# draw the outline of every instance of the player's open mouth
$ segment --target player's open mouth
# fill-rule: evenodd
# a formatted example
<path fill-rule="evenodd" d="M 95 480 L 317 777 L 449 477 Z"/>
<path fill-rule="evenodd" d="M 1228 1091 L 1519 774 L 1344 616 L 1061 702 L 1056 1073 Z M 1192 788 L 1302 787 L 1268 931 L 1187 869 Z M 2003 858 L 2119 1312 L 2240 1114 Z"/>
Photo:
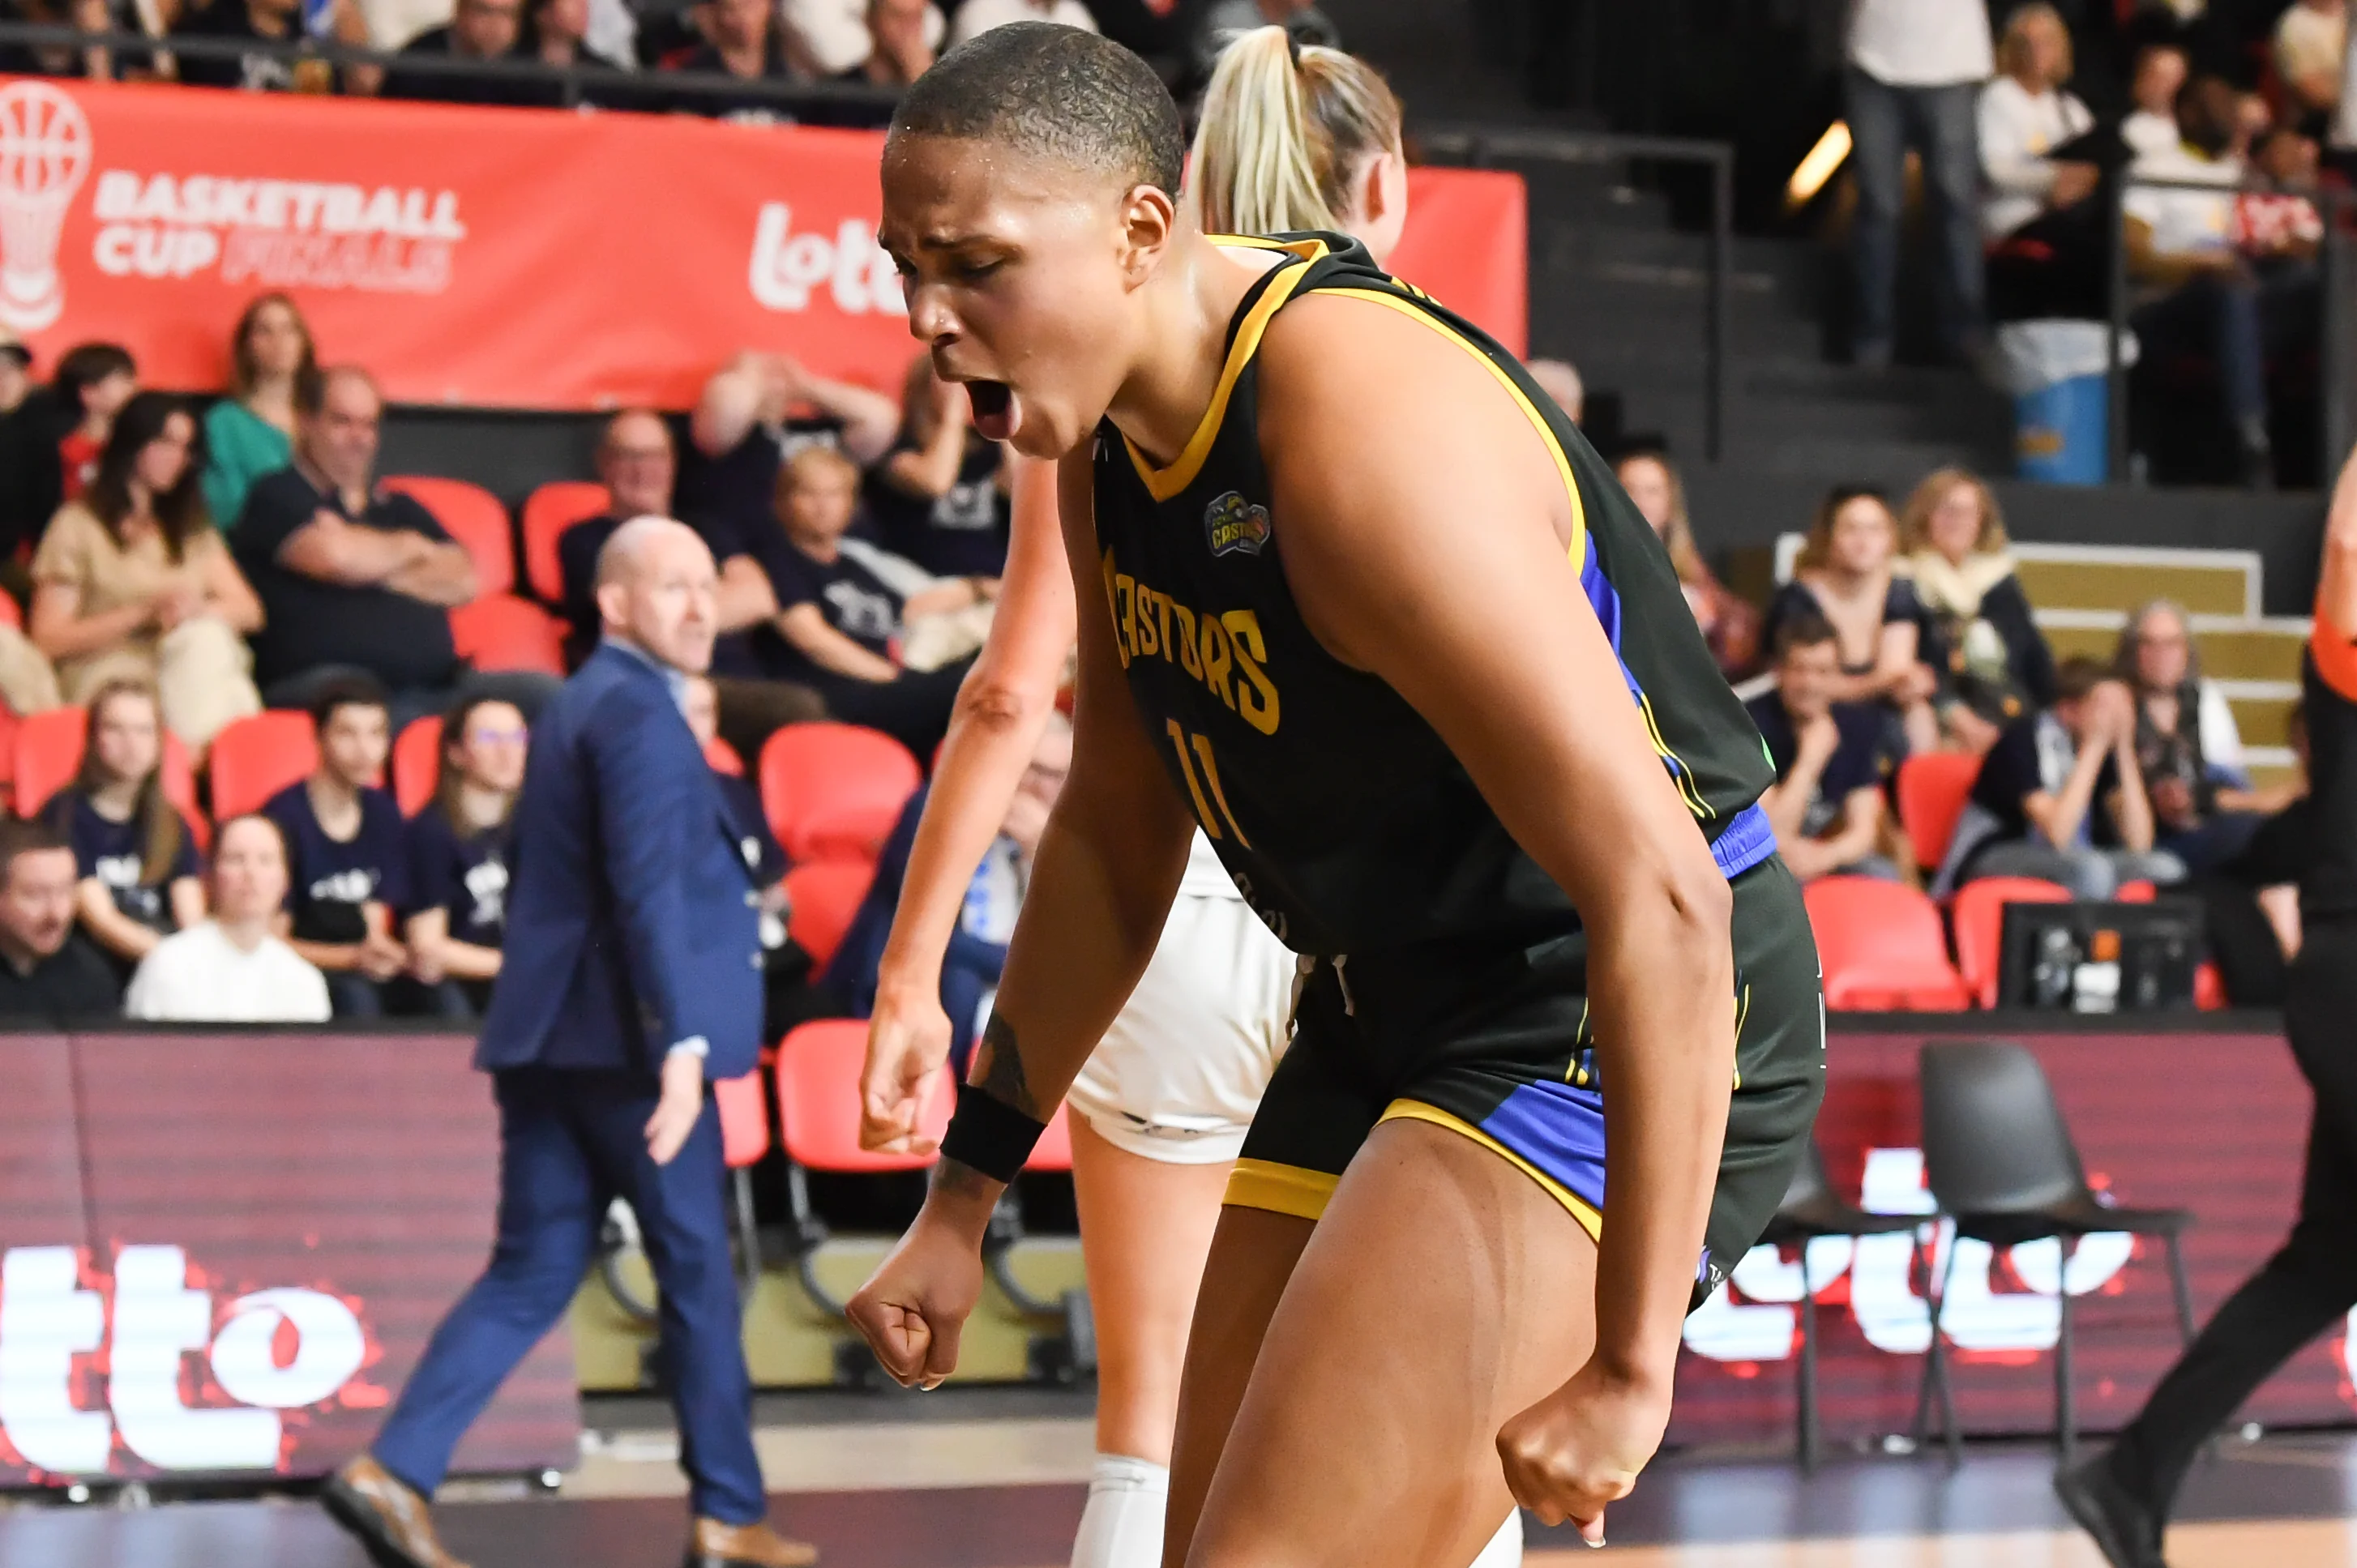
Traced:
<path fill-rule="evenodd" d="M 999 441 L 1010 440 L 1017 424 L 1014 393 L 1005 382 L 992 381 L 972 381 L 964 383 L 974 411 L 974 427 L 987 438 Z"/>

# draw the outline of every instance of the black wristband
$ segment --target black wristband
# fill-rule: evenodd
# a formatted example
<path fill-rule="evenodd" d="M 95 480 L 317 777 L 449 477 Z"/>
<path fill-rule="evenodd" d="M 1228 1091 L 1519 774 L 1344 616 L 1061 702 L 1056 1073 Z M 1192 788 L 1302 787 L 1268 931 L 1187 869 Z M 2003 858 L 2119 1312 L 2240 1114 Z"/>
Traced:
<path fill-rule="evenodd" d="M 977 1086 L 961 1081 L 957 1086 L 955 1110 L 942 1140 L 939 1153 L 943 1159 L 954 1160 L 1003 1184 L 1011 1183 L 1045 1132 L 1046 1124 L 999 1101 Z"/>

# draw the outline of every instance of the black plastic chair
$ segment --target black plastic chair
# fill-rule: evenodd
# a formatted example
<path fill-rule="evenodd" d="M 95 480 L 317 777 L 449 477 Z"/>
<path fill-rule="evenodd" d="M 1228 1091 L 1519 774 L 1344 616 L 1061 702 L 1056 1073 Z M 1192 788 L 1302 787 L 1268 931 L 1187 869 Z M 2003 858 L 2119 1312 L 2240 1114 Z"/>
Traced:
<path fill-rule="evenodd" d="M 1922 1142 L 1926 1180 L 1942 1216 L 1953 1221 L 1956 1239 L 1980 1240 L 1997 1250 L 2050 1238 L 2061 1243 L 2064 1273 L 2079 1240 L 2091 1233 L 2125 1232 L 2160 1239 L 2166 1250 L 2181 1334 L 2190 1344 L 2194 1329 L 2190 1293 L 2179 1238 L 2193 1219 L 2188 1209 L 2108 1208 L 2088 1185 L 2075 1147 L 2036 1056 L 2018 1044 L 1997 1041 L 1927 1043 L 1920 1055 Z M 1913 1431 L 1919 1445 L 1925 1435 L 1929 1397 L 1937 1392 L 1951 1464 L 1962 1455 L 1942 1335 L 1942 1314 L 1955 1263 L 1952 1242 L 1931 1304 L 1932 1334 Z M 2064 1466 L 2071 1464 L 2075 1446 L 2072 1298 L 2066 1287 L 2059 1292 L 2059 1332 L 2055 1356 L 2057 1440 Z"/>
<path fill-rule="evenodd" d="M 1802 1352 L 1797 1379 L 1797 1454 L 1803 1473 L 1813 1473 L 1817 1464 L 1819 1443 L 1817 1401 L 1817 1328 L 1814 1299 L 1806 1273 L 1807 1243 L 1820 1238 L 1852 1238 L 1906 1233 L 1912 1241 L 1922 1217 L 1873 1214 L 1843 1202 L 1833 1190 L 1820 1149 L 1812 1138 L 1778 1208 L 1762 1233 L 1761 1244 L 1797 1247 L 1801 1251 L 1803 1290 L 1801 1303 Z M 1910 1277 L 1913 1275 L 1914 1261 L 1910 1254 Z"/>

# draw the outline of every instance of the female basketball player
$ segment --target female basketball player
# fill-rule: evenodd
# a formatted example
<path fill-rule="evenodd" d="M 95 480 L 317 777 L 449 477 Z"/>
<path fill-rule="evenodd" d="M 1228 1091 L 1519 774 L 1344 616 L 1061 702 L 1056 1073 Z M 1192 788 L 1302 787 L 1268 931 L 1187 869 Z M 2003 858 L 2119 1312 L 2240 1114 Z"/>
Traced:
<path fill-rule="evenodd" d="M 1799 896 L 1755 802 L 1770 776 L 1759 741 L 1701 643 L 1661 545 L 1577 433 L 1504 351 L 1332 236 L 1253 246 L 1211 242 L 1172 201 L 1182 154 L 1176 108 L 1136 57 L 1077 29 L 1017 24 L 953 50 L 904 96 L 884 156 L 885 240 L 906 278 L 912 328 L 973 399 L 978 430 L 1060 464 L 1060 510 L 1082 604 L 1074 768 L 1043 842 L 998 998 L 919 1218 L 852 1307 L 888 1370 L 909 1383 L 945 1377 L 981 1284 L 979 1246 L 992 1207 L 1150 960 L 1200 825 L 1245 897 L 1288 945 L 1318 960 L 1225 1197 L 1189 1339 L 1167 1517 L 1166 1565 L 1465 1563 L 1513 1498 L 1600 1540 L 1605 1505 L 1625 1493 L 1663 1433 L 1684 1312 L 1752 1241 L 1782 1192 L 1823 1086 L 1815 962 Z"/>
<path fill-rule="evenodd" d="M 1285 1039 L 1295 961 L 1243 903 L 1207 839 L 1198 832 L 1171 915 L 1137 988 L 1071 1089 L 1074 1179 L 1099 1348 L 1096 1458 L 1071 1568 L 1156 1568 L 1161 1561 L 1162 1519 L 1188 1324 L 1229 1172 Z M 914 1131 L 921 1091 L 946 1056 L 952 1029 L 938 1002 L 940 969 L 973 869 L 996 830 L 1060 682 L 1075 628 L 1071 581 L 1054 510 L 1053 467 L 1024 458 L 1007 567 L 991 639 L 969 676 L 935 777 L 881 971 L 864 1093 L 863 1142 L 879 1150 L 922 1147 Z M 1188 195 L 1211 232 L 1350 231 L 1381 265 L 1405 225 L 1405 194 L 1398 103 L 1376 71 L 1337 49 L 1295 49 L 1283 27 L 1244 33 L 1222 55 L 1205 93 Z M 1505 1568 L 1520 1559 L 1520 1514 L 1511 1513 L 1479 1568 Z"/>

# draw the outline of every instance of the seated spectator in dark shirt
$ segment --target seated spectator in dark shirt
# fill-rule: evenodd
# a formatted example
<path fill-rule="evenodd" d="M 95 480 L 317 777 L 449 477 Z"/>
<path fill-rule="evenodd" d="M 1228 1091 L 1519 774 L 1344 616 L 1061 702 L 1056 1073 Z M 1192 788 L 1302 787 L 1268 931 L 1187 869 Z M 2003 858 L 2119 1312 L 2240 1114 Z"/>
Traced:
<path fill-rule="evenodd" d="M 2005 725 L 2054 701 L 2055 665 L 2016 570 L 2001 514 L 1988 485 L 1968 470 L 1945 467 L 1920 482 L 1904 506 L 1901 520 L 1902 569 L 1908 575 L 1923 617 L 1922 650 L 1940 683 L 1932 703 L 1944 732 L 1966 751 L 1984 751 Z"/>
<path fill-rule="evenodd" d="M 791 59 L 774 0 L 708 0 L 702 9 L 705 42 L 665 56 L 661 62 L 662 69 L 730 76 L 744 81 L 785 87 L 812 78 Z M 678 111 L 748 124 L 791 124 L 804 117 L 772 95 L 755 92 L 707 91 L 673 89 L 670 105 Z"/>
<path fill-rule="evenodd" d="M 460 688 L 512 700 L 530 715 L 558 682 L 533 672 L 470 672 L 456 655 L 447 612 L 475 596 L 477 584 L 470 558 L 425 508 L 409 497 L 372 488 L 382 403 L 373 381 L 362 370 L 341 368 L 298 378 L 295 463 L 253 485 L 233 540 L 234 554 L 264 607 L 265 624 L 254 639 L 255 680 L 271 706 L 308 707 L 319 688 L 359 672 L 386 687 L 395 724 L 448 708 Z"/>
<path fill-rule="evenodd" d="M 0 818 L 0 1020 L 24 1026 L 58 1026 L 72 1020 L 108 1016 L 121 1011 L 122 987 L 111 964 L 74 931 L 78 874 L 73 853 L 63 838 L 47 824 Z"/>
<path fill-rule="evenodd" d="M 528 7 L 520 49 L 523 57 L 553 68 L 584 67 L 619 71 L 628 68 L 589 46 L 587 40 L 591 21 L 589 0 L 538 0 Z M 635 107 L 633 88 L 625 83 L 586 83 L 577 101 L 618 108 Z M 565 102 L 563 85 L 552 84 L 544 90 L 545 102 L 553 105 Z"/>
<path fill-rule="evenodd" d="M 515 800 L 522 786 L 529 738 L 523 716 L 511 703 L 479 697 L 458 706 L 445 720 L 436 797 L 409 822 L 410 887 L 405 927 L 412 978 L 431 991 L 445 1015 L 480 1016 L 500 966 Z"/>
<path fill-rule="evenodd" d="M 867 0 L 866 21 L 873 46 L 867 59 L 843 75 L 842 81 L 891 89 L 904 89 L 931 68 L 937 57 L 927 34 L 931 0 Z"/>
<path fill-rule="evenodd" d="M 893 449 L 866 477 L 865 502 L 881 543 L 937 576 L 999 578 L 1004 573 L 1009 530 L 1008 465 L 1001 446 L 972 431 L 970 403 L 963 388 L 937 377 L 929 353 L 917 355 L 906 379 L 903 424 Z"/>
<path fill-rule="evenodd" d="M 1841 671 L 1833 700 L 1886 705 L 1901 717 L 1910 750 L 1930 750 L 1937 745 L 1938 726 L 1931 701 L 1939 682 L 1923 660 L 1921 606 L 1908 580 L 1894 570 L 1899 540 L 1897 524 L 1882 494 L 1870 487 L 1843 486 L 1830 491 L 1818 509 L 1791 581 L 1770 600 L 1760 630 L 1764 643 L 1773 648 L 1782 620 L 1803 609 L 1813 609 L 1832 624 L 1839 639 Z"/>
<path fill-rule="evenodd" d="M 371 66 L 336 67 L 322 59 L 296 59 L 258 49 L 238 55 L 175 51 L 178 77 L 184 83 L 263 91 L 332 91 L 339 74 L 346 91 L 373 91 L 382 80 L 382 68 Z M 302 0 L 204 0 L 181 11 L 169 34 L 172 38 L 285 46 L 301 46 L 308 40 Z M 370 47 L 366 22 L 353 0 L 334 0 L 328 34 L 333 42 L 357 48 Z"/>
<path fill-rule="evenodd" d="M 894 652 L 908 618 L 985 603 L 993 588 L 974 579 L 933 582 L 913 593 L 894 584 L 924 575 L 909 564 L 845 539 L 856 508 L 857 470 L 840 454 L 813 446 L 795 456 L 779 474 L 778 525 L 759 553 L 780 607 L 762 645 L 775 674 L 813 686 L 836 719 L 880 729 L 900 740 L 920 759 L 929 758 L 946 731 L 951 708 L 971 657 L 926 671 L 905 670 Z"/>
<path fill-rule="evenodd" d="M 2180 861 L 2153 848 L 2154 822 L 2134 745 L 2135 715 L 2132 696 L 2094 660 L 2073 657 L 2057 671 L 2057 702 L 2005 727 L 1984 758 L 1932 891 L 1942 896 L 1964 882 L 1992 875 L 2018 875 L 2057 882 L 2082 898 L 2108 899 L 2126 880 L 2174 883 L 2185 875 Z"/>
<path fill-rule="evenodd" d="M 81 48 L 74 45 L 0 43 L 0 74 L 37 75 L 104 81 L 118 74 L 109 50 L 102 48 Z M 0 0 L 0 22 L 75 27 L 86 33 L 112 31 L 115 24 L 107 0 Z"/>
<path fill-rule="evenodd" d="M 892 398 L 865 386 L 813 376 L 789 356 L 748 352 L 738 355 L 710 377 L 687 424 L 687 440 L 680 455 L 675 514 L 695 526 L 734 529 L 739 537 L 754 537 L 770 530 L 780 465 L 806 446 L 820 445 L 841 450 L 865 470 L 890 449 L 898 435 L 901 413 Z"/>
<path fill-rule="evenodd" d="M 393 910 L 409 907 L 406 827 L 391 795 L 372 783 L 382 774 L 391 742 L 383 690 L 363 677 L 348 677 L 323 688 L 313 708 L 320 760 L 317 772 L 274 796 L 263 810 L 283 833 L 288 850 L 290 940 L 296 953 L 327 974 L 336 1017 L 377 1017 L 388 1012 L 388 985 L 410 967 L 410 951 L 394 933 Z"/>
<path fill-rule="evenodd" d="M 420 33 L 399 51 L 402 59 L 522 63 L 527 59 L 519 50 L 526 0 L 457 0 L 452 23 Z M 385 97 L 458 104 L 554 107 L 565 102 L 562 83 L 552 81 L 396 65 L 389 73 L 382 91 Z"/>
<path fill-rule="evenodd" d="M 1884 821 L 1884 787 L 1904 750 L 1893 716 L 1875 706 L 1833 703 L 1830 693 L 1840 673 L 1837 637 L 1822 616 L 1796 612 L 1781 625 L 1775 652 L 1775 688 L 1747 704 L 1777 768 L 1778 782 L 1761 797 L 1786 863 L 1801 882 L 1836 874 L 1898 879 L 1898 867 L 1876 851 Z"/>
<path fill-rule="evenodd" d="M 742 534 L 721 515 L 706 514 L 705 521 L 686 519 L 710 548 L 718 567 L 717 625 L 711 671 L 720 693 L 721 731 L 750 767 L 769 736 L 782 725 L 823 717 L 823 705 L 806 686 L 766 678 L 753 645 L 754 631 L 775 618 L 777 603 L 769 580 Z M 567 529 L 558 542 L 564 613 L 569 626 L 568 660 L 577 665 L 595 647 L 603 630 L 596 596 L 598 553 L 622 522 L 636 516 L 672 517 L 675 454 L 667 424 L 650 410 L 617 413 L 607 425 L 597 454 L 597 475 L 610 493 L 609 511 Z"/>
<path fill-rule="evenodd" d="M 160 706 L 152 686 L 117 680 L 102 686 L 89 702 L 81 764 L 76 779 L 43 809 L 42 817 L 65 836 L 74 850 L 80 879 L 75 898 L 84 932 L 113 960 L 124 980 L 162 938 L 204 919 L 206 908 L 194 834 L 188 822 L 162 794 Z"/>

